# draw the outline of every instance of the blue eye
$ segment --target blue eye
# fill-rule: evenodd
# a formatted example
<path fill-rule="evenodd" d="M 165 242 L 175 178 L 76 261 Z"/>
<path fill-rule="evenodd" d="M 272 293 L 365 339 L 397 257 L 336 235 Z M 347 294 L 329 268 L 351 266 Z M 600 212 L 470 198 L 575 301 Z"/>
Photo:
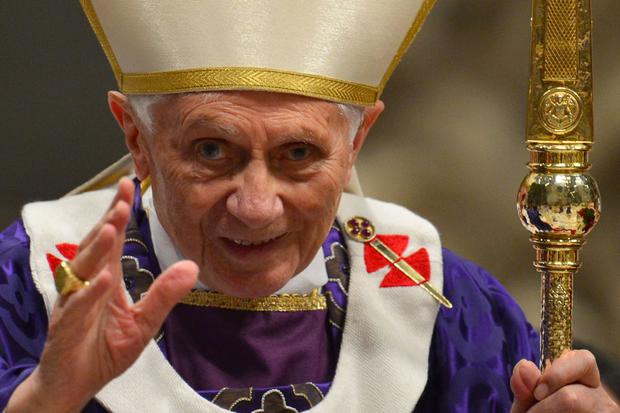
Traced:
<path fill-rule="evenodd" d="M 287 156 L 290 160 L 295 161 L 299 161 L 307 159 L 310 155 L 311 154 L 311 150 L 309 147 L 305 146 L 297 146 L 287 150 Z"/>
<path fill-rule="evenodd" d="M 221 143 L 215 142 L 203 142 L 198 145 L 198 150 L 201 156 L 208 160 L 218 160 L 222 158 L 224 154 L 224 151 Z"/>

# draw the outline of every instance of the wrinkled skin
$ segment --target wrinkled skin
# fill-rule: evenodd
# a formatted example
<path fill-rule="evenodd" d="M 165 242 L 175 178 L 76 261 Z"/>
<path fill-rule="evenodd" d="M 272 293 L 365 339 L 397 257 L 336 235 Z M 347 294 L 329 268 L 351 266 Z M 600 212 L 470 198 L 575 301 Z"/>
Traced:
<path fill-rule="evenodd" d="M 127 146 L 133 155 L 139 178 L 151 175 L 157 211 L 162 223 L 184 255 L 193 260 L 179 262 L 164 271 L 151 286 L 147 295 L 135 304 L 128 303 L 125 296 L 120 260 L 133 194 L 133 184 L 127 179 L 121 180 L 117 194 L 109 210 L 81 243 L 70 267 L 82 279 L 91 281 L 91 285 L 71 295 L 59 298 L 51 314 L 47 340 L 38 367 L 14 392 L 7 407 L 7 412 L 78 412 L 106 384 L 130 367 L 150 341 L 173 306 L 195 285 L 198 274 L 212 288 L 232 295 L 257 296 L 273 293 L 310 262 L 331 225 L 342 190 L 349 178 L 352 166 L 368 131 L 383 109 L 381 101 L 365 111 L 364 119 L 352 144 L 347 140 L 348 124 L 335 105 L 309 98 L 263 93 L 225 93 L 211 101 L 195 96 L 177 97 L 155 108 L 157 123 L 154 136 L 136 118 L 123 95 L 112 91 L 109 96 L 110 108 L 125 134 Z M 234 240 L 246 244 L 268 241 L 263 245 L 237 245 Z"/>
<path fill-rule="evenodd" d="M 153 133 L 147 131 L 132 114 L 123 95 L 112 94 L 110 100 L 135 160 L 139 177 L 151 176 L 156 210 L 162 225 L 182 254 L 199 265 L 201 281 L 210 288 L 232 296 L 251 297 L 266 296 L 278 290 L 292 277 L 304 269 L 315 256 L 333 221 L 343 188 L 349 181 L 353 164 L 369 129 L 383 109 L 381 102 L 365 110 L 365 120 L 353 142 L 348 141 L 349 123 L 335 104 L 306 97 L 263 92 L 228 93 L 206 99 L 200 94 L 174 96 L 153 105 Z"/>

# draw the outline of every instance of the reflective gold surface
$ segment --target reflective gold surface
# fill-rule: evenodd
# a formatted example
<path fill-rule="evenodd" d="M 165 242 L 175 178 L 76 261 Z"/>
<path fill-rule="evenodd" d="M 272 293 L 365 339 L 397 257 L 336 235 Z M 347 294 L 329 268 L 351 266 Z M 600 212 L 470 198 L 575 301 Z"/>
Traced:
<path fill-rule="evenodd" d="M 532 52 L 528 106 L 527 144 L 530 152 L 529 173 L 522 182 L 517 201 L 518 213 L 522 223 L 530 232 L 535 251 L 534 267 L 542 274 L 541 309 L 541 368 L 572 346 L 573 275 L 581 266 L 579 253 L 587 235 L 599 220 L 601 207 L 599 191 L 596 182 L 588 173 L 590 166 L 587 156 L 593 142 L 592 115 L 591 15 L 589 0 L 532 0 Z"/>
<path fill-rule="evenodd" d="M 541 98 L 539 108 L 539 115 L 542 122 L 543 126 L 548 132 L 556 134 L 564 134 L 573 130 L 578 124 L 581 119 L 582 111 L 582 101 L 578 94 L 570 88 L 562 87 L 556 87 L 545 92 Z"/>
<path fill-rule="evenodd" d="M 578 4 L 577 0 L 546 0 L 545 5 L 544 36 L 545 59 L 544 57 L 544 80 L 575 80 L 577 76 L 578 64 L 577 25 L 577 14 Z"/>
<path fill-rule="evenodd" d="M 55 286 L 58 292 L 61 296 L 65 296 L 77 291 L 89 285 L 89 281 L 85 281 L 79 278 L 71 269 L 67 261 L 62 261 L 56 268 L 54 275 Z"/>
<path fill-rule="evenodd" d="M 376 234 L 375 228 L 373 224 L 367 219 L 358 215 L 347 220 L 343 227 L 347 235 L 354 240 L 360 242 L 367 242 L 371 241 L 375 238 Z"/>
<path fill-rule="evenodd" d="M 433 285 L 425 281 L 424 277 L 420 274 L 404 260 L 398 260 L 400 261 L 394 262 L 394 266 L 414 281 L 438 302 L 445 307 L 449 309 L 453 308 L 452 304 L 449 300 L 433 287 Z"/>
<path fill-rule="evenodd" d="M 546 141 L 592 142 L 593 135 L 592 124 L 592 77 L 590 0 L 533 0 L 532 23 L 531 63 L 528 108 L 528 122 L 527 131 L 528 143 Z M 541 120 L 540 108 L 544 101 L 543 96 L 556 87 L 572 95 L 577 95 L 581 102 L 580 112 L 578 124 L 570 128 L 559 128 L 549 131 Z M 558 102 L 555 109 L 559 112 L 563 110 L 568 114 L 576 110 L 568 100 L 563 103 Z"/>
<path fill-rule="evenodd" d="M 600 211 L 599 194 L 595 181 L 590 175 L 582 173 L 569 173 L 541 172 L 533 171 L 523 181 L 519 195 L 519 213 L 523 224 L 532 234 L 543 235 L 553 238 L 566 237 L 573 239 L 581 238 L 589 232 L 599 219 Z"/>
<path fill-rule="evenodd" d="M 541 367 L 544 368 L 549 362 L 558 357 L 566 349 L 572 348 L 572 340 L 573 276 L 572 272 L 556 272 L 550 271 L 542 273 L 542 299 L 541 340 Z"/>

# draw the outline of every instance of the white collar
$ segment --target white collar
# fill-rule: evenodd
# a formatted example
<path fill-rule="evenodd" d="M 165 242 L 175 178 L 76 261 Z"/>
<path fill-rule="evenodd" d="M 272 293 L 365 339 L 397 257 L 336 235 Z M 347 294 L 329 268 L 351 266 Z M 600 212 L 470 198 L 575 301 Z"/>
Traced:
<path fill-rule="evenodd" d="M 151 235 L 154 251 L 161 269 L 163 271 L 175 263 L 185 258 L 182 255 L 175 246 L 172 240 L 159 221 L 155 208 L 151 189 L 149 187 L 142 197 L 142 205 L 148 217 Z M 274 294 L 307 294 L 327 283 L 328 277 L 325 266 L 324 261 L 325 260 L 322 248 L 319 248 L 314 258 L 307 267 L 291 279 L 279 290 Z M 197 288 L 207 289 L 209 288 L 198 280 Z"/>

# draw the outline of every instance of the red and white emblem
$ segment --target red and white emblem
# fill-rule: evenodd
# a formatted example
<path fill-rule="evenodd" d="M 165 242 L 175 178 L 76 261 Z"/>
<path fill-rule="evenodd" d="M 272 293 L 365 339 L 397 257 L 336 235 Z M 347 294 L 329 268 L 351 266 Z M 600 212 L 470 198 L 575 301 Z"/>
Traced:
<path fill-rule="evenodd" d="M 425 248 L 421 248 L 410 255 L 405 257 L 401 257 L 408 245 L 409 241 L 409 237 L 405 235 L 381 235 L 379 234 L 375 236 L 389 248 L 418 272 L 425 280 L 421 282 L 416 282 L 404 274 L 401 270 L 397 268 L 367 242 L 364 247 L 364 259 L 367 272 L 372 273 L 389 266 L 390 270 L 383 279 L 380 285 L 381 288 L 392 287 L 403 287 L 416 286 L 429 280 L 431 271 L 431 266 L 428 252 Z"/>

